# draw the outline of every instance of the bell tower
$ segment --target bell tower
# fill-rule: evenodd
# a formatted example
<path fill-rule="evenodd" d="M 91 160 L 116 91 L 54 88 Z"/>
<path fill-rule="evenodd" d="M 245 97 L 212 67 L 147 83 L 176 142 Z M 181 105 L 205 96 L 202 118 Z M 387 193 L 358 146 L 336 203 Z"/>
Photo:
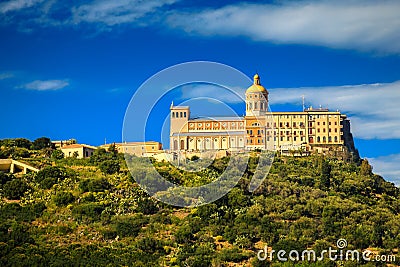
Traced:
<path fill-rule="evenodd" d="M 262 86 L 260 82 L 260 78 L 258 74 L 255 74 L 253 78 L 253 84 L 247 89 L 245 94 L 246 100 L 246 116 L 265 116 L 268 111 L 268 91 Z"/>
<path fill-rule="evenodd" d="M 190 110 L 189 106 L 174 106 L 172 102 L 170 109 L 170 150 L 182 150 L 187 149 L 186 137 L 181 136 L 182 133 L 188 133 L 188 121 L 190 117 Z"/>

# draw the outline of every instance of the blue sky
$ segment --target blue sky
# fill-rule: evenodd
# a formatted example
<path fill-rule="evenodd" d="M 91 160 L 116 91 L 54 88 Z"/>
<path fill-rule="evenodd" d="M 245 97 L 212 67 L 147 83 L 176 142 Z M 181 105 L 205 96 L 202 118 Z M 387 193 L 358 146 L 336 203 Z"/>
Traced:
<path fill-rule="evenodd" d="M 0 98 L 3 116 L 0 138 L 24 137 L 32 139 L 42 136 L 58 139 L 76 138 L 79 142 L 97 145 L 105 142 L 120 141 L 125 111 L 136 89 L 151 76 L 167 67 L 184 62 L 200 60 L 219 62 L 234 67 L 250 77 L 258 70 L 262 84 L 270 90 L 270 103 L 272 110 L 301 109 L 301 94 L 306 95 L 306 104 L 316 106 L 323 105 L 335 110 L 339 109 L 350 117 L 357 147 L 361 155 L 370 159 L 376 171 L 400 185 L 400 171 L 398 164 L 400 157 L 400 70 L 400 3 L 396 1 L 232 1 L 118 0 L 112 1 L 10 0 L 0 2 Z M 159 125 L 150 128 L 153 139 L 158 139 Z M 231 105 L 236 109 L 241 109 L 237 102 L 232 101 Z M 198 115 L 202 110 L 192 110 Z M 169 112 L 166 105 L 164 116 Z"/>

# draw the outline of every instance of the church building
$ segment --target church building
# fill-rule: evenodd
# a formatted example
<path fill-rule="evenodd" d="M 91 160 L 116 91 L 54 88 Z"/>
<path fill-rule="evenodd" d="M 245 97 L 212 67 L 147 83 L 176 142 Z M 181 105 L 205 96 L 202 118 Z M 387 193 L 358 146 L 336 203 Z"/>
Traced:
<path fill-rule="evenodd" d="M 290 112 L 270 112 L 269 107 L 269 91 L 261 85 L 260 78 L 258 74 L 255 74 L 253 84 L 245 92 L 246 110 L 245 116 L 202 118 L 191 118 L 189 106 L 170 106 L 170 150 L 191 152 L 213 150 L 225 150 L 229 151 L 236 150 L 249 150 L 262 149 L 287 151 L 314 151 L 321 152 L 333 150 L 355 152 L 352 135 L 350 131 L 350 123 L 346 116 L 338 111 L 331 111 L 321 108 L 316 109 L 311 107 L 302 111 Z"/>

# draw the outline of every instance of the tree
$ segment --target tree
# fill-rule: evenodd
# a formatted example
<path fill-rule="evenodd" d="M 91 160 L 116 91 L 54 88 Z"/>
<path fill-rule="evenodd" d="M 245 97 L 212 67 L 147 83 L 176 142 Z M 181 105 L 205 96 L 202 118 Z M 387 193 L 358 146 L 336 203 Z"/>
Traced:
<path fill-rule="evenodd" d="M 36 175 L 36 181 L 42 188 L 47 189 L 51 188 L 52 186 L 62 180 L 63 180 L 68 177 L 73 177 L 74 175 L 73 171 L 69 170 L 68 172 L 67 169 L 63 167 L 57 167 L 49 166 L 39 171 Z"/>
<path fill-rule="evenodd" d="M 106 174 L 113 174 L 119 172 L 120 168 L 120 165 L 118 161 L 116 160 L 107 160 L 103 162 L 102 162 L 99 167 L 102 172 Z"/>
<path fill-rule="evenodd" d="M 60 150 L 54 150 L 52 153 L 51 158 L 57 160 L 63 159 L 64 157 L 64 153 Z"/>
<path fill-rule="evenodd" d="M 33 142 L 32 147 L 35 150 L 40 150 L 46 148 L 51 148 L 52 146 L 51 140 L 49 138 L 45 137 L 40 137 Z"/>
<path fill-rule="evenodd" d="M 29 150 L 25 148 L 16 147 L 11 149 L 12 153 L 12 157 L 15 158 L 26 158 L 30 157 L 30 155 Z"/>
<path fill-rule="evenodd" d="M 13 179 L 13 180 L 6 182 L 6 183 L 3 188 L 3 192 L 5 196 L 9 199 L 16 200 L 20 199 L 28 189 L 29 188 L 27 184 L 27 183 L 20 179 Z"/>
<path fill-rule="evenodd" d="M 110 152 L 114 155 L 117 155 L 118 153 L 118 151 L 116 147 L 115 143 L 111 144 L 108 148 L 108 152 Z"/>
<path fill-rule="evenodd" d="M 364 176 L 368 176 L 372 175 L 372 167 L 369 163 L 367 159 L 363 159 L 361 164 L 360 173 L 360 174 Z"/>
<path fill-rule="evenodd" d="M 326 190 L 330 188 L 331 169 L 331 167 L 329 163 L 325 160 L 322 160 L 322 161 L 320 165 L 320 174 L 321 172 L 320 181 L 320 189 L 322 190 Z"/>
<path fill-rule="evenodd" d="M 107 160 L 110 160 L 116 157 L 113 155 L 115 154 L 109 153 L 103 148 L 99 148 L 97 149 L 96 149 L 90 158 L 90 162 L 93 163 L 98 164 L 103 162 Z"/>
<path fill-rule="evenodd" d="M 14 138 L 14 143 L 16 147 L 28 149 L 30 149 L 32 145 L 32 142 L 30 140 L 23 138 L 16 138 L 15 140 Z"/>

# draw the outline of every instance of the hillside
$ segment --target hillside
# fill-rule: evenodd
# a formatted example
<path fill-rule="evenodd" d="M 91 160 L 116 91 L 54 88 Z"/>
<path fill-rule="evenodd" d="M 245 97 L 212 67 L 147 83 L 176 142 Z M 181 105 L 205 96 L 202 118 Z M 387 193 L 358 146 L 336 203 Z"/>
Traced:
<path fill-rule="evenodd" d="M 367 161 L 357 162 L 346 162 L 317 155 L 299 158 L 276 156 L 269 175 L 260 188 L 252 195 L 246 189 L 256 165 L 256 156 L 252 157 L 245 175 L 236 187 L 225 196 L 214 203 L 195 208 L 176 208 L 153 200 L 137 185 L 127 169 L 123 156 L 112 151 L 99 150 L 89 159 L 58 159 L 45 151 L 26 149 L 24 161 L 43 168 L 40 172 L 14 175 L 0 173 L 1 188 L 0 229 L 0 266 L 237 266 L 293 266 L 294 262 L 280 263 L 276 259 L 272 262 L 257 260 L 257 252 L 267 245 L 276 249 L 295 250 L 314 249 L 318 251 L 336 245 L 336 241 L 341 238 L 347 239 L 349 249 L 369 249 L 375 253 L 397 256 L 392 266 L 400 264 L 399 248 L 400 244 L 400 190 L 379 176 L 372 173 L 372 168 Z M 216 159 L 208 169 L 190 176 L 166 163 L 155 163 L 156 168 L 165 176 L 188 185 L 205 183 L 223 171 L 229 158 Z M 337 266 L 335 262 L 325 260 L 317 263 L 295 263 L 300 266 Z M 342 262 L 343 266 L 376 266 L 377 262 L 371 263 Z"/>

